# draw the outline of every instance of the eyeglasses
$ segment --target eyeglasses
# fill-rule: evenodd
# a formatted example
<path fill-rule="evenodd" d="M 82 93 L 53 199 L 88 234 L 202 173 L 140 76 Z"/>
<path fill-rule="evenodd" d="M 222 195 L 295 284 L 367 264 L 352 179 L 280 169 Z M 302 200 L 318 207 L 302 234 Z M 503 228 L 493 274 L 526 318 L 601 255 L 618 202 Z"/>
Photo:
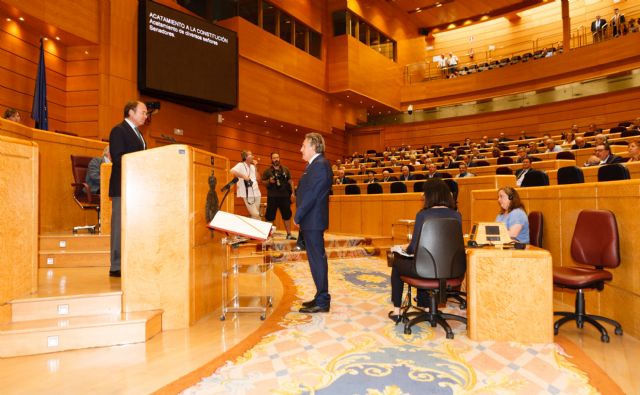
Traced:
<path fill-rule="evenodd" d="M 600 152 L 605 150 L 602 148 L 597 148 L 593 150 L 595 151 L 593 152 Z"/>

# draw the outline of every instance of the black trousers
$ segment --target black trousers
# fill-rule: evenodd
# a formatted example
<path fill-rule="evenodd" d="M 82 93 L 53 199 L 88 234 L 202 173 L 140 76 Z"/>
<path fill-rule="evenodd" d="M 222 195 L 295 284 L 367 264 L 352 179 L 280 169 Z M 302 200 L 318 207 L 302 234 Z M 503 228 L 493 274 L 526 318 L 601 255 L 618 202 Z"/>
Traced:
<path fill-rule="evenodd" d="M 420 278 L 415 269 L 414 259 L 400 255 L 401 254 L 394 253 L 394 259 L 391 274 L 391 299 L 394 307 L 398 308 L 401 307 L 402 297 L 404 290 L 404 283 L 400 278 L 400 276 L 407 276 Z M 418 289 L 417 294 L 418 306 L 428 306 L 427 296 L 427 291 Z"/>

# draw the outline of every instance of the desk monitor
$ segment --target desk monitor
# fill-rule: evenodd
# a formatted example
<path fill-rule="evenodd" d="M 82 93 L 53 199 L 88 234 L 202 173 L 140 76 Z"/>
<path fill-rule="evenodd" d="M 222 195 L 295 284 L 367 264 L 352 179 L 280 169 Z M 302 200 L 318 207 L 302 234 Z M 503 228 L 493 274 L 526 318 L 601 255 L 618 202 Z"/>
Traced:
<path fill-rule="evenodd" d="M 501 222 L 481 222 L 477 223 L 474 223 L 468 240 L 474 241 L 479 245 L 485 245 L 489 244 L 493 245 L 498 244 L 506 244 L 512 242 L 505 225 Z"/>

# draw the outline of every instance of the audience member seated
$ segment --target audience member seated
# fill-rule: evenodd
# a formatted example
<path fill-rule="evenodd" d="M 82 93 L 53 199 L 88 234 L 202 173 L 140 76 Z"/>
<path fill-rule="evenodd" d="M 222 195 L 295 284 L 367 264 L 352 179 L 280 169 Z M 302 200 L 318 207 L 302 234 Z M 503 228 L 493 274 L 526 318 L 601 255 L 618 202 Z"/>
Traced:
<path fill-rule="evenodd" d="M 584 137 L 576 137 L 575 140 L 575 144 L 572 145 L 571 149 L 576 149 L 591 148 L 591 144 L 585 141 Z"/>
<path fill-rule="evenodd" d="M 381 182 L 391 182 L 398 181 L 398 180 L 395 176 L 391 176 L 391 173 L 389 169 L 384 169 L 382 173 L 382 178 Z"/>
<path fill-rule="evenodd" d="M 600 160 L 599 164 L 601 165 L 619 163 L 623 162 L 622 158 L 616 155 L 611 153 L 609 144 L 605 143 L 596 145 L 595 154 Z"/>
<path fill-rule="evenodd" d="M 583 135 L 583 137 L 589 137 L 594 136 L 599 133 L 601 133 L 602 129 L 597 127 L 595 123 L 590 123 L 587 130 Z"/>
<path fill-rule="evenodd" d="M 640 145 L 637 141 L 633 141 L 629 143 L 628 147 L 628 151 L 629 157 L 628 162 L 636 162 L 640 161 L 640 148 L 639 150 Z"/>
<path fill-rule="evenodd" d="M 576 143 L 575 138 L 575 134 L 573 131 L 574 130 L 572 127 L 572 131 L 568 132 L 565 135 L 563 140 L 561 144 L 563 146 L 572 146 Z M 577 125 L 573 125 L 576 129 L 577 129 Z"/>
<path fill-rule="evenodd" d="M 465 162 L 461 162 L 458 167 L 459 173 L 454 177 L 456 178 L 473 177 L 476 175 L 468 171 L 468 167 L 466 163 Z"/>
<path fill-rule="evenodd" d="M 598 145 L 603 144 L 608 142 L 607 137 L 607 136 L 601 133 L 598 134 L 594 136 L 594 147 Z"/>
<path fill-rule="evenodd" d="M 522 243 L 529 244 L 530 240 L 529 235 L 529 228 L 528 217 L 523 203 L 522 203 L 517 191 L 511 187 L 503 187 L 498 192 L 498 201 L 500 208 L 500 214 L 497 215 L 496 222 L 503 222 L 505 225 L 511 238 L 516 241 Z"/>
<path fill-rule="evenodd" d="M 367 178 L 365 181 L 365 183 L 369 184 L 370 183 L 374 183 L 378 182 L 378 180 L 375 176 L 376 173 L 375 172 L 370 170 L 370 171 L 367 172 Z"/>
<path fill-rule="evenodd" d="M 519 188 L 520 187 L 525 176 L 528 171 L 532 169 L 532 165 L 531 158 L 527 157 L 522 161 L 522 168 L 516 171 L 516 184 Z"/>
<path fill-rule="evenodd" d="M 3 114 L 3 118 L 14 122 L 20 123 L 21 121 L 21 116 L 18 110 L 17 110 L 13 108 L 7 108 Z"/>
<path fill-rule="evenodd" d="M 448 156 L 444 156 L 442 164 L 439 168 L 442 170 L 446 170 L 456 168 L 456 167 L 450 156 L 446 155 Z"/>
<path fill-rule="evenodd" d="M 534 141 L 532 141 L 528 143 L 527 152 L 528 155 L 536 154 L 540 152 L 539 151 L 537 143 Z"/>
<path fill-rule="evenodd" d="M 401 175 L 399 179 L 399 181 L 409 181 L 414 179 L 411 173 L 411 170 L 409 166 L 408 165 L 404 165 L 401 169 Z"/>
<path fill-rule="evenodd" d="M 505 133 L 504 132 L 500 132 L 498 140 L 498 142 L 508 142 L 513 141 L 513 139 L 506 137 Z"/>
<path fill-rule="evenodd" d="M 442 180 L 428 180 L 423 184 L 424 207 L 416 215 L 413 233 L 411 241 L 404 249 L 407 255 L 403 254 L 394 253 L 394 256 L 391 273 L 391 297 L 393 305 L 393 310 L 388 315 L 390 319 L 396 323 L 399 323 L 401 319 L 400 313 L 404 284 L 401 280 L 400 276 L 420 277 L 416 271 L 413 258 L 424 222 L 436 218 L 452 218 L 462 222 L 461 216 L 455 209 L 455 203 L 449 188 Z M 426 305 L 423 299 L 425 294 L 418 292 L 418 305 Z"/>
<path fill-rule="evenodd" d="M 500 148 L 496 147 L 494 148 L 493 148 L 491 152 L 491 156 L 494 158 L 498 158 L 502 156 L 502 152 L 501 152 Z"/>
<path fill-rule="evenodd" d="M 342 168 L 338 170 L 338 176 L 335 181 L 335 184 L 339 185 L 344 184 L 349 184 L 354 183 L 356 182 L 352 179 L 345 176 L 345 170 Z"/>
<path fill-rule="evenodd" d="M 434 163 L 430 163 L 428 166 L 428 172 L 425 176 L 426 179 L 441 178 L 442 178 L 442 174 L 437 171 L 438 170 L 435 164 Z"/>
<path fill-rule="evenodd" d="M 87 171 L 85 180 L 89 188 L 91 193 L 96 195 L 100 194 L 100 168 L 103 163 L 110 163 L 111 159 L 108 145 L 103 149 L 102 157 L 95 157 L 91 159 L 87 167 Z"/>
<path fill-rule="evenodd" d="M 551 153 L 558 152 L 562 151 L 562 148 L 560 146 L 556 145 L 554 140 L 552 138 L 548 138 L 545 140 L 545 144 L 547 148 L 545 152 L 546 153 Z"/>
<path fill-rule="evenodd" d="M 474 160 L 482 159 L 486 159 L 486 156 L 480 152 L 481 151 L 477 148 L 473 148 L 471 151 L 471 159 Z"/>
<path fill-rule="evenodd" d="M 515 163 L 522 163 L 523 160 L 528 156 L 527 149 L 527 148 L 523 146 L 519 146 L 517 150 L 517 156 L 515 160 Z"/>
<path fill-rule="evenodd" d="M 534 138 L 535 137 L 526 135 L 526 131 L 522 130 L 519 135 L 519 139 L 522 140 Z"/>

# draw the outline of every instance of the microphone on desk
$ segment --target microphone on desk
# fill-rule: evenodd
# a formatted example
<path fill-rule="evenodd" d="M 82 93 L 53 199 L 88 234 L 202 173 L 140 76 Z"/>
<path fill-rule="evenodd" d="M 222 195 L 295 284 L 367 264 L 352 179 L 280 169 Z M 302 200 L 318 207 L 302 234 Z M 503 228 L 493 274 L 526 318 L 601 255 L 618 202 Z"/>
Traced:
<path fill-rule="evenodd" d="M 221 193 L 222 192 L 226 191 L 230 189 L 232 185 L 236 184 L 239 180 L 238 177 L 235 177 L 221 189 Z"/>

